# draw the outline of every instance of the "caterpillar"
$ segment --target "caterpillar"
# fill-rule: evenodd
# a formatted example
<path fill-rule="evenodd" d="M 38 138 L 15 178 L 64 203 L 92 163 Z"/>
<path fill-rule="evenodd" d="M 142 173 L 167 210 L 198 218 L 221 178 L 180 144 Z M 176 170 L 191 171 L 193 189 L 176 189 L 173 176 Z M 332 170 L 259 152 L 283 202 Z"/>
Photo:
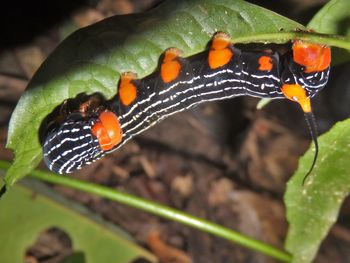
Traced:
<path fill-rule="evenodd" d="M 169 48 L 162 54 L 157 70 L 150 75 L 140 80 L 133 72 L 126 72 L 121 75 L 118 88 L 118 92 L 111 100 L 102 102 L 98 99 L 93 99 L 81 104 L 78 110 L 68 113 L 58 126 L 47 133 L 43 143 L 43 152 L 44 160 L 49 169 L 59 174 L 72 172 L 99 159 L 106 154 L 118 149 L 134 136 L 149 128 L 158 122 L 173 114 L 193 107 L 203 102 L 221 100 L 246 95 L 262 98 L 281 99 L 286 98 L 296 102 L 300 105 L 305 115 L 316 150 L 314 160 L 310 169 L 309 174 L 316 162 L 318 150 L 316 123 L 312 112 L 310 99 L 325 86 L 329 78 L 331 55 L 330 47 L 297 40 L 292 41 L 292 49 L 283 55 L 273 51 L 244 51 L 234 46 L 230 40 L 230 36 L 222 32 L 216 32 L 211 40 L 206 51 L 185 58 L 181 56 L 182 52 L 176 48 Z"/>

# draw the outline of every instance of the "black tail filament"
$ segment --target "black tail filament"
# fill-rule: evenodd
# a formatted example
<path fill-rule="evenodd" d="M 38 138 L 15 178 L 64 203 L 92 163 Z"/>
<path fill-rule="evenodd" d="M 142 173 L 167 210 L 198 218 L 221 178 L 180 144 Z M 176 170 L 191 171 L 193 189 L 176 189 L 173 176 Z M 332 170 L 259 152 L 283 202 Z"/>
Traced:
<path fill-rule="evenodd" d="M 313 161 L 311 166 L 309 170 L 303 179 L 302 184 L 304 186 L 306 181 L 308 177 L 311 173 L 316 163 L 318 156 L 319 149 L 318 145 L 317 134 L 317 126 L 315 118 L 313 113 L 311 112 L 305 112 L 305 119 L 313 142 L 315 147 L 315 152 Z"/>

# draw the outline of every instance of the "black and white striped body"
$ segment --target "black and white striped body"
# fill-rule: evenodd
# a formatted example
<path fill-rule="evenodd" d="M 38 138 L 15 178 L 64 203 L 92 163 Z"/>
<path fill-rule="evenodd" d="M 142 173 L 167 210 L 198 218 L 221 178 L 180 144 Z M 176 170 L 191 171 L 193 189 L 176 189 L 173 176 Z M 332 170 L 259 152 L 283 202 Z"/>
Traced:
<path fill-rule="evenodd" d="M 302 86 L 307 92 L 309 97 L 313 98 L 312 97 L 325 87 L 328 81 L 330 71 L 330 67 L 322 71 L 307 73 L 304 72 L 304 67 L 296 63 L 292 59 L 284 61 L 284 67 L 285 69 L 281 77 L 283 83 L 288 84 L 298 84 Z"/>
<path fill-rule="evenodd" d="M 204 52 L 185 59 L 179 58 L 182 65 L 181 75 L 178 80 L 168 83 L 164 83 L 157 72 L 145 78 L 139 83 L 137 83 L 138 91 L 138 95 L 136 100 L 132 105 L 125 107 L 120 102 L 119 107 L 116 113 L 119 118 L 123 132 L 123 141 L 116 147 L 118 148 L 131 138 L 147 129 L 163 119 L 171 115 L 185 110 L 204 102 L 228 99 L 239 96 L 243 96 L 247 95 L 262 98 L 271 98 L 278 99 L 286 98 L 280 90 L 281 84 L 281 70 L 283 73 L 281 62 L 281 56 L 277 53 L 269 54 L 274 67 L 269 71 L 258 71 L 257 59 L 261 54 L 261 52 L 246 52 L 242 53 L 239 49 L 233 47 L 234 58 L 226 65 L 217 70 L 210 69 L 207 61 L 208 53 Z"/>
<path fill-rule="evenodd" d="M 93 118 L 88 120 L 79 113 L 70 114 L 67 119 L 59 128 L 52 131 L 48 134 L 44 143 L 43 148 L 44 161 L 52 171 L 59 173 L 69 173 L 75 170 L 80 169 L 83 165 L 88 164 L 102 157 L 104 153 L 100 148 L 98 141 L 91 133 L 91 128 L 94 122 Z"/>
<path fill-rule="evenodd" d="M 149 128 L 166 117 L 193 107 L 203 102 L 229 99 L 234 97 L 247 95 L 262 98 L 282 99 L 287 97 L 282 91 L 282 86 L 286 84 L 299 84 L 305 91 L 307 97 L 312 97 L 327 84 L 329 72 L 329 66 L 325 69 L 310 73 L 305 73 L 303 66 L 298 64 L 294 61 L 292 52 L 282 55 L 276 52 L 265 52 L 241 51 L 230 43 L 225 49 L 232 53 L 232 57 L 220 67 L 214 68 L 210 66 L 209 57 L 210 50 L 205 51 L 187 58 L 176 57 L 176 61 L 180 63 L 180 70 L 176 78 L 169 82 L 165 81 L 159 68 L 152 74 L 142 79 L 133 79 L 131 86 L 135 86 L 136 92 L 135 99 L 130 103 L 123 102 L 120 92 L 110 101 L 104 103 L 105 109 L 114 113 L 118 120 L 122 136 L 120 142 L 109 149 L 103 151 L 91 130 L 97 117 L 91 119 L 87 116 L 76 120 L 70 117 L 57 129 L 48 134 L 43 147 L 44 159 L 51 170 L 60 173 L 68 173 L 98 159 L 106 153 L 116 150 L 134 136 Z M 258 62 L 261 57 L 268 58 L 269 67 L 264 67 Z"/>
<path fill-rule="evenodd" d="M 122 144 L 129 139 L 147 129 L 161 120 L 171 115 L 193 107 L 204 102 L 228 99 L 239 96 L 244 96 L 246 95 L 263 98 L 285 98 L 283 94 L 280 90 L 281 83 L 280 66 L 280 55 L 277 53 L 270 55 L 273 62 L 273 70 L 269 72 L 257 71 L 257 63 L 253 64 L 259 53 L 255 52 L 247 52 L 243 53 L 238 49 L 234 48 L 234 58 L 226 65 L 217 70 L 213 70 L 208 66 L 207 57 L 207 52 L 203 52 L 194 56 L 185 59 L 181 58 L 180 61 L 182 65 L 181 75 L 178 80 L 168 83 L 164 83 L 157 72 L 145 78 L 137 85 L 138 89 L 138 95 L 136 101 L 131 105 L 126 107 L 119 103 L 119 108 L 116 113 L 119 118 L 123 132 L 123 140 Z"/>

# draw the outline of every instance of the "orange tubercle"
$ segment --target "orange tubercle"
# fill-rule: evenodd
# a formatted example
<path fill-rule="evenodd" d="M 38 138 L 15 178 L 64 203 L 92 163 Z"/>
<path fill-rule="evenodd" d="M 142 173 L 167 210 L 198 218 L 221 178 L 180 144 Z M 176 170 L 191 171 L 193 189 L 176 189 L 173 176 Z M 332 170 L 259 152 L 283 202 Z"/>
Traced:
<path fill-rule="evenodd" d="M 211 69 L 216 69 L 225 65 L 230 61 L 233 55 L 232 51 L 228 49 L 224 49 L 222 50 L 213 50 L 209 51 L 209 55 L 208 59 L 209 65 Z"/>
<path fill-rule="evenodd" d="M 112 149 L 115 146 L 121 142 L 123 133 L 121 127 L 121 126 L 117 117 L 113 112 L 109 111 L 106 111 L 101 113 L 99 117 L 99 121 L 92 127 L 92 134 L 98 139 L 100 146 L 104 151 Z"/>
<path fill-rule="evenodd" d="M 211 44 L 211 49 L 216 50 L 221 50 L 226 48 L 231 44 L 230 37 L 229 35 L 223 32 L 218 32 L 213 36 Z"/>
<path fill-rule="evenodd" d="M 295 62 L 305 67 L 305 72 L 308 73 L 316 72 L 324 70 L 330 66 L 331 58 L 331 51 L 330 47 L 317 44 L 307 43 L 299 40 L 293 41 L 293 58 Z"/>
<path fill-rule="evenodd" d="M 272 61 L 270 57 L 268 56 L 260 56 L 258 60 L 259 66 L 259 70 L 262 71 L 271 71 L 273 67 Z"/>
<path fill-rule="evenodd" d="M 305 89 L 301 86 L 297 84 L 284 84 L 281 89 L 286 98 L 287 98 L 298 103 L 300 103 L 299 104 L 304 112 L 307 113 L 307 112 L 311 112 L 311 102 L 309 97 L 307 97 Z"/>
<path fill-rule="evenodd" d="M 168 83 L 176 79 L 179 75 L 181 71 L 181 66 L 180 62 L 176 59 L 180 56 L 182 52 L 179 49 L 175 48 L 170 48 L 165 51 L 160 73 L 163 82 Z"/>
<path fill-rule="evenodd" d="M 182 55 L 182 51 L 180 49 L 172 47 L 173 48 L 169 48 L 164 52 L 164 56 L 163 63 L 164 63 L 172 61 L 178 57 L 180 57 Z"/>
<path fill-rule="evenodd" d="M 119 86 L 119 97 L 121 102 L 124 106 L 128 106 L 136 99 L 137 95 L 137 88 L 135 84 L 131 81 L 136 79 L 136 74 L 129 72 L 122 74 Z"/>
<path fill-rule="evenodd" d="M 227 64 L 232 59 L 233 53 L 231 49 L 229 48 L 231 44 L 230 39 L 230 38 L 227 34 L 220 32 L 218 32 L 218 33 L 214 35 L 211 45 L 208 57 L 208 61 L 210 69 L 215 69 L 223 66 Z"/>

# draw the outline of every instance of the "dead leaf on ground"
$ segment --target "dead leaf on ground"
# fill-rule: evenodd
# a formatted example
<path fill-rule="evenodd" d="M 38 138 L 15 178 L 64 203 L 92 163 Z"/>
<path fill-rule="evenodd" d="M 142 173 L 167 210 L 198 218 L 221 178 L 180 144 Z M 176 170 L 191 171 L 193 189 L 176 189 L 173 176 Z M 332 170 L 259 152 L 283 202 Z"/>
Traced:
<path fill-rule="evenodd" d="M 161 263 L 191 263 L 193 262 L 191 258 L 184 252 L 170 245 L 165 243 L 161 238 L 159 232 L 155 230 L 152 230 L 148 235 L 147 243 L 152 252 L 158 257 Z"/>

